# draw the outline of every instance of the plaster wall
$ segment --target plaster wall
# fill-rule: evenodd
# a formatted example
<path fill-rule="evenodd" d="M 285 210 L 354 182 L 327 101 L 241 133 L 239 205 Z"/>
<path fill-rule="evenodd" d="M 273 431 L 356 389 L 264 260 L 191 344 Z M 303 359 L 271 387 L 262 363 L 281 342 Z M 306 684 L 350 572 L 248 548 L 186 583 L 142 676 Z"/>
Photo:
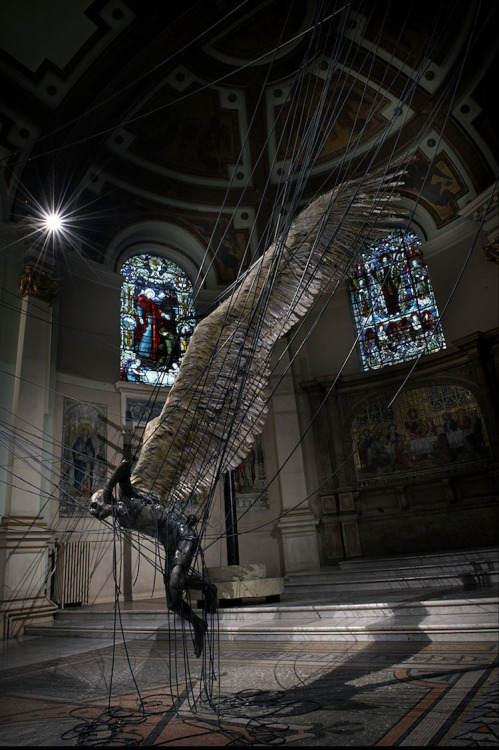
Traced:
<path fill-rule="evenodd" d="M 119 361 L 120 327 L 119 322 L 121 275 L 107 271 L 96 264 L 85 266 L 75 265 L 71 273 L 65 274 L 60 294 L 59 339 L 57 362 L 58 371 L 70 375 L 111 384 L 119 380 Z"/>
<path fill-rule="evenodd" d="M 464 219 L 460 224 L 458 232 L 453 232 L 454 239 L 450 248 L 444 248 L 432 254 L 429 259 L 430 274 L 442 319 L 443 330 L 448 343 L 479 331 L 486 332 L 499 326 L 499 266 L 485 258 L 483 248 L 489 240 L 483 232 L 477 233 L 476 224 Z"/>

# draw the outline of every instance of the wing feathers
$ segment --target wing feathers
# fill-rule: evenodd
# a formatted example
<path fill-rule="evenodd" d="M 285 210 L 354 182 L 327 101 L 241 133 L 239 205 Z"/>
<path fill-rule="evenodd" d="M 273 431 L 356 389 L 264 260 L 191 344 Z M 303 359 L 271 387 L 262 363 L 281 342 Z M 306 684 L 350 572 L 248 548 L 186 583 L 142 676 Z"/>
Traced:
<path fill-rule="evenodd" d="M 390 175 L 378 174 L 367 180 L 347 183 L 315 200 L 293 222 L 286 236 L 279 238 L 253 266 L 228 298 L 196 327 L 178 374 L 160 416 L 148 424 L 139 457 L 131 479 L 132 483 L 141 489 L 154 492 L 164 504 L 183 504 L 194 492 L 198 497 L 208 492 L 222 473 L 237 466 L 250 451 L 256 435 L 262 431 L 267 411 L 269 367 L 270 358 L 277 340 L 308 312 L 315 299 L 332 281 L 339 280 L 351 262 L 361 242 L 373 241 L 385 224 L 393 221 L 393 193 L 401 173 L 393 171 Z"/>

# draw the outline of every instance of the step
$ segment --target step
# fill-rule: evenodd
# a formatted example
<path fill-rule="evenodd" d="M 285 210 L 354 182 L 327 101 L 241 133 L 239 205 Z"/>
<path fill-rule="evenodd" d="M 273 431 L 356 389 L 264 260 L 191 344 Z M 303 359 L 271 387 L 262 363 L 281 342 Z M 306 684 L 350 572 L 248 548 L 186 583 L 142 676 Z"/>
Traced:
<path fill-rule="evenodd" d="M 341 597 L 342 592 L 367 592 L 386 591 L 387 589 L 405 591 L 412 589 L 445 589 L 451 587 L 462 588 L 464 584 L 462 578 L 449 575 L 436 578 L 432 576 L 428 577 L 421 576 L 417 577 L 400 579 L 383 579 L 368 581 L 335 581 L 316 583 L 311 581 L 302 583 L 285 583 L 284 588 L 285 594 L 306 595 L 311 599 L 320 595 L 324 596 L 328 595 Z M 498 583 L 499 576 L 495 575 L 490 577 L 490 583 Z"/>
<path fill-rule="evenodd" d="M 424 564 L 400 565 L 396 568 L 386 567 L 350 567 L 342 566 L 325 568 L 315 571 L 306 571 L 289 574 L 285 577 L 285 581 L 294 581 L 301 582 L 311 580 L 322 580 L 336 578 L 342 580 L 380 578 L 388 578 L 421 575 L 429 576 L 434 575 L 447 575 L 452 573 L 456 575 L 475 576 L 481 574 L 497 574 L 499 570 L 499 562 L 489 559 L 478 561 L 478 560 L 458 562 L 450 562 L 428 565 Z"/>
<path fill-rule="evenodd" d="M 489 596 L 473 598 L 405 601 L 354 603 L 335 604 L 319 603 L 315 605 L 299 604 L 281 604 L 253 606 L 241 606 L 224 608 L 222 602 L 218 611 L 219 620 L 223 622 L 250 618 L 273 622 L 280 619 L 295 619 L 299 618 L 322 619 L 338 616 L 343 617 L 347 614 L 351 617 L 375 616 L 387 617 L 396 612 L 413 615 L 418 614 L 423 610 L 434 615 L 460 615 L 475 610 L 485 613 L 499 613 L 499 603 L 496 597 Z M 173 619 L 173 615 L 166 610 L 166 602 L 161 601 L 155 609 L 140 609 L 140 602 L 136 602 L 133 610 L 123 611 L 116 617 L 112 607 L 97 610 L 92 607 L 81 607 L 58 611 L 55 615 L 53 622 L 55 626 L 66 626 L 83 622 L 89 625 L 106 623 L 109 627 L 113 626 L 114 620 L 127 624 L 141 620 L 160 627 L 169 618 Z M 195 609 L 196 613 L 201 614 L 200 609 Z"/>
<path fill-rule="evenodd" d="M 391 623 L 384 626 L 372 624 L 368 627 L 355 624 L 317 626 L 313 628 L 286 625 L 267 627 L 257 623 L 239 627 L 226 624 L 220 626 L 217 636 L 221 640 L 232 640 L 243 641 L 262 640 L 275 642 L 290 641 L 336 642 L 349 640 L 358 641 L 411 641 L 415 640 L 428 641 L 446 640 L 451 642 L 465 640 L 497 643 L 498 637 L 497 623 L 469 621 L 448 625 L 437 620 L 433 623 L 430 619 L 422 628 L 408 623 L 395 624 Z M 49 637 L 113 638 L 113 634 L 117 641 L 132 638 L 153 638 L 157 640 L 179 640 L 182 635 L 182 627 L 176 627 L 173 634 L 168 627 L 155 629 L 146 627 L 127 628 L 124 632 L 118 631 L 114 634 L 112 630 L 103 627 L 81 630 L 70 628 L 58 628 L 55 632 L 40 625 L 26 628 L 26 635 Z"/>
<path fill-rule="evenodd" d="M 314 593 L 338 593 L 344 590 L 352 591 L 365 590 L 426 588 L 447 587 L 460 587 L 472 585 L 497 584 L 499 580 L 499 548 L 488 548 L 462 553 L 444 553 L 440 555 L 424 555 L 377 559 L 364 559 L 342 561 L 339 565 L 312 571 L 305 571 L 288 574 L 285 579 L 285 594 Z"/>
<path fill-rule="evenodd" d="M 497 642 L 499 634 L 498 547 L 428 555 L 407 555 L 397 557 L 349 560 L 325 569 L 299 572 L 286 576 L 284 591 L 280 603 L 248 604 L 230 607 L 222 598 L 216 617 L 209 619 L 217 629 L 221 640 L 316 641 L 332 642 L 347 640 L 481 640 Z M 116 616 L 113 604 L 60 610 L 50 624 L 30 624 L 24 629 L 27 635 L 63 636 L 105 638 L 123 636 L 132 638 L 179 639 L 186 624 L 168 613 L 165 599 L 149 599 L 120 605 L 120 619 Z"/>
<path fill-rule="evenodd" d="M 316 594 L 338 594 L 342 591 L 367 591 L 421 589 L 456 587 L 462 587 L 476 583 L 499 584 L 499 571 L 493 571 L 486 574 L 467 574 L 457 575 L 453 573 L 441 575 L 409 575 L 398 577 L 377 577 L 332 575 L 318 579 L 310 578 L 299 580 L 290 577 L 284 584 L 284 593 L 289 594 L 305 593 L 309 596 Z"/>
<path fill-rule="evenodd" d="M 434 567 L 438 569 L 445 566 L 462 565 L 466 566 L 472 562 L 483 562 L 492 561 L 496 570 L 499 566 L 499 547 L 488 547 L 473 550 L 457 551 L 439 553 L 415 554 L 379 557 L 361 557 L 342 560 L 334 565 L 314 570 L 298 571 L 291 574 L 293 578 L 305 577 L 312 575 L 317 576 L 328 575 L 334 572 L 351 572 L 363 570 L 370 572 L 381 569 L 398 571 L 407 568 L 417 569 Z"/>
<path fill-rule="evenodd" d="M 496 596 L 471 599 L 437 600 L 383 603 L 325 604 L 315 606 L 297 605 L 269 605 L 221 609 L 217 616 L 208 616 L 214 628 L 218 622 L 219 637 L 223 640 L 315 641 L 334 642 L 341 640 L 454 640 L 467 639 L 497 641 L 499 633 L 499 604 Z M 152 637 L 158 640 L 181 637 L 182 624 L 164 609 L 121 612 L 120 622 L 116 621 L 112 610 L 97 612 L 89 606 L 76 611 L 58 613 L 52 624 L 27 625 L 25 635 L 37 636 L 110 638 L 115 633 L 120 640 L 124 631 L 126 637 Z"/>

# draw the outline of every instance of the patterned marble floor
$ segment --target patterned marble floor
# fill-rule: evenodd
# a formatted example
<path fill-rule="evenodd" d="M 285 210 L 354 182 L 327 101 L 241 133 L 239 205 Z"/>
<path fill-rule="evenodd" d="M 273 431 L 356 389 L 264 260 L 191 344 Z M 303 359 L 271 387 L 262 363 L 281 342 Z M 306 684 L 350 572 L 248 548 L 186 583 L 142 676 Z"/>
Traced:
<path fill-rule="evenodd" d="M 201 659 L 193 658 L 191 645 L 142 638 L 114 644 L 111 640 L 35 637 L 2 645 L 0 673 L 0 746 L 227 746 L 231 745 L 350 746 L 497 746 L 499 741 L 499 719 L 497 649 L 495 643 L 465 642 L 286 643 L 211 641 Z"/>

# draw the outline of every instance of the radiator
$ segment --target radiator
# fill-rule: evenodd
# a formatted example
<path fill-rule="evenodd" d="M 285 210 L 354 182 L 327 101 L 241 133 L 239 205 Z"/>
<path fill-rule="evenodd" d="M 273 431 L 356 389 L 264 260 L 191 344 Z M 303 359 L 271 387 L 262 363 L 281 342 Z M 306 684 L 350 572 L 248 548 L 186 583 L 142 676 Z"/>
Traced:
<path fill-rule="evenodd" d="M 80 605 L 88 602 L 89 598 L 90 568 L 90 542 L 64 542 L 57 545 L 56 553 L 55 568 L 53 580 L 53 600 L 62 608 L 69 605 Z"/>

